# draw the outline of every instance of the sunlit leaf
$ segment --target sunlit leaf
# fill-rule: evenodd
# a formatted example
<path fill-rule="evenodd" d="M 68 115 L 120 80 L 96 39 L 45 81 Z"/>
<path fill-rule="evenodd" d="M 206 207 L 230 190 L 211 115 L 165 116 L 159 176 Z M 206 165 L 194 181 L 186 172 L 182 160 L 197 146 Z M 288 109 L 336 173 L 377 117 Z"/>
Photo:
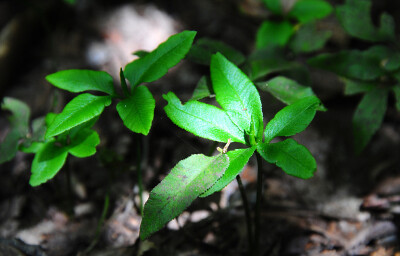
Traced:
<path fill-rule="evenodd" d="M 82 129 L 75 137 L 71 138 L 71 144 L 68 148 L 69 153 L 77 157 L 84 158 L 82 157 L 87 157 L 95 154 L 96 152 L 96 146 L 100 143 L 100 139 L 99 136 L 96 131 L 89 129 Z"/>
<path fill-rule="evenodd" d="M 117 104 L 117 110 L 125 126 L 134 132 L 139 133 L 146 135 L 149 133 L 154 116 L 155 102 L 154 98 L 149 90 L 146 86 L 139 86 L 134 88 L 131 96 L 123 100 Z"/>
<path fill-rule="evenodd" d="M 229 164 L 229 157 L 225 154 L 221 154 L 213 157 L 209 157 L 200 154 L 193 155 L 179 162 L 163 180 L 163 181 L 154 188 L 151 192 L 149 198 L 144 207 L 144 213 L 140 229 L 140 239 L 147 239 L 151 234 L 159 230 L 168 222 L 179 215 L 185 209 L 200 195 L 206 191 L 223 175 Z"/>

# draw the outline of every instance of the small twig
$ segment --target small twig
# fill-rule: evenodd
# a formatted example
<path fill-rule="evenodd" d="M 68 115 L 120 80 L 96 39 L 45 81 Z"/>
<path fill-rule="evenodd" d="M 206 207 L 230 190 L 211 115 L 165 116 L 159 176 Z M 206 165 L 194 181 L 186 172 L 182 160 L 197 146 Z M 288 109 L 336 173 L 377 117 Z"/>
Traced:
<path fill-rule="evenodd" d="M 262 195 L 263 183 L 262 162 L 262 158 L 258 152 L 256 152 L 257 164 L 258 168 L 257 179 L 257 191 L 256 200 L 255 217 L 255 221 L 254 219 L 255 224 L 254 245 L 255 255 L 258 256 L 260 252 L 260 229 L 261 231 L 260 220 Z"/>
<path fill-rule="evenodd" d="M 251 219 L 249 201 L 248 203 L 246 192 L 244 188 L 243 184 L 239 175 L 237 175 L 236 178 L 241 196 L 242 197 L 243 205 L 245 213 L 247 230 L 248 241 L 249 255 L 253 255 L 253 237 L 252 224 Z"/>

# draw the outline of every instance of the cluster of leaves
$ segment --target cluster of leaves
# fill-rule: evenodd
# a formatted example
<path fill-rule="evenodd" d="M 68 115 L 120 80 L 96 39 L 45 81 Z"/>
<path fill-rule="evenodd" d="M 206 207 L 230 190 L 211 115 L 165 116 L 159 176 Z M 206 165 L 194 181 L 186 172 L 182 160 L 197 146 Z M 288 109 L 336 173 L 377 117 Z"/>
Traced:
<path fill-rule="evenodd" d="M 373 23 L 370 15 L 371 9 L 371 0 L 347 0 L 345 4 L 336 8 L 337 17 L 345 31 L 352 37 L 369 42 L 373 45 L 365 50 L 344 50 L 336 53 L 322 54 L 311 59 L 307 62 L 312 66 L 334 72 L 341 77 L 345 85 L 345 95 L 351 95 L 360 93 L 365 94 L 356 109 L 353 118 L 353 129 L 355 150 L 358 154 L 364 149 L 381 125 L 387 108 L 387 101 L 389 92 L 392 91 L 396 99 L 396 107 L 400 112 L 400 53 L 396 47 L 394 21 L 390 15 L 383 13 L 380 17 L 380 24 L 377 28 Z"/>
<path fill-rule="evenodd" d="M 242 144 L 246 147 L 209 157 L 201 154 L 193 155 L 179 162 L 171 171 L 162 182 L 151 191 L 149 199 L 145 205 L 144 212 L 140 233 L 140 237 L 144 239 L 160 229 L 169 221 L 176 217 L 198 197 L 204 197 L 219 191 L 235 179 L 254 153 L 259 154 L 267 161 L 281 167 L 287 174 L 306 179 L 312 177 L 316 167 L 316 162 L 308 150 L 291 138 L 271 144 L 273 138 L 291 136 L 304 130 L 312 120 L 321 103 L 316 96 L 305 97 L 279 111 L 272 120 L 270 120 L 264 130 L 264 123 L 259 93 L 253 83 L 235 64 L 231 62 L 220 53 L 211 55 L 210 68 L 212 88 L 217 102 L 221 108 L 192 99 L 183 104 L 175 94 L 170 92 L 162 97 L 169 102 L 165 109 L 166 114 L 176 125 L 197 136 L 219 142 L 227 143 L 231 141 Z"/>
<path fill-rule="evenodd" d="M 148 88 L 142 84 L 152 82 L 167 74 L 168 70 L 185 57 L 193 42 L 196 32 L 190 31 L 185 31 L 170 37 L 166 42 L 159 45 L 157 49 L 126 65 L 125 70 L 120 72 L 122 91 L 120 96 L 116 91 L 113 79 L 108 73 L 102 71 L 80 70 L 63 70 L 45 77 L 50 83 L 59 88 L 74 93 L 81 93 L 70 101 L 59 114 L 49 113 L 46 118 L 33 122 L 32 136 L 29 132 L 29 108 L 21 102 L 7 98 L 3 101 L 3 109 L 12 111 L 10 119 L 11 129 L 6 138 L 1 145 L 1 163 L 12 159 L 19 148 L 23 152 L 35 153 L 31 171 L 30 185 L 37 186 L 54 177 L 63 166 L 69 154 L 78 157 L 87 157 L 96 153 L 96 147 L 100 141 L 98 134 L 92 128 L 105 108 L 111 104 L 113 100 L 118 100 L 116 107 L 117 111 L 125 126 L 135 133 L 148 134 L 154 117 L 155 100 Z M 126 79 L 130 82 L 130 89 L 126 83 Z"/>

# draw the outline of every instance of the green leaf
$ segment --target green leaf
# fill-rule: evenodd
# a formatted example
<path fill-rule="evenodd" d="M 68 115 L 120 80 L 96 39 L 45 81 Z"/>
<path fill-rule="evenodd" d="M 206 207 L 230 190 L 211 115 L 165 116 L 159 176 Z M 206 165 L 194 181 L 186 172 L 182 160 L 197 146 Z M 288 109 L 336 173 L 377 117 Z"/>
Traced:
<path fill-rule="evenodd" d="M 312 66 L 330 71 L 342 76 L 349 78 L 363 80 L 373 80 L 379 77 L 385 73 L 381 68 L 379 60 L 368 53 L 361 52 L 357 50 L 353 50 L 351 51 L 342 51 L 338 53 L 332 54 L 322 54 L 310 59 L 309 59 L 308 63 Z"/>
<path fill-rule="evenodd" d="M 272 120 L 270 120 L 265 129 L 265 141 L 268 143 L 274 138 L 278 136 L 291 136 L 304 130 L 310 123 L 313 119 L 315 115 L 316 111 L 320 104 L 319 98 L 312 96 L 308 96 L 310 97 L 303 98 L 288 106 L 279 111 Z"/>
<path fill-rule="evenodd" d="M 211 78 L 217 101 L 226 112 L 232 121 L 243 131 L 257 136 L 263 128 L 263 117 L 260 97 L 256 88 L 247 76 L 238 68 L 234 64 L 230 62 L 221 54 L 217 53 L 216 55 L 213 55 L 211 62 Z"/>
<path fill-rule="evenodd" d="M 53 140 L 44 144 L 36 154 L 32 163 L 31 173 L 30 181 L 29 182 L 31 186 L 37 186 L 53 178 L 63 166 L 66 160 L 68 153 L 68 148 L 66 147 L 58 146 L 54 140 Z"/>
<path fill-rule="evenodd" d="M 365 94 L 363 98 L 357 107 L 353 117 L 353 127 L 354 141 L 355 149 L 356 153 L 361 153 L 372 137 L 380 127 L 382 123 L 386 111 L 387 105 L 388 91 L 380 88 L 375 88 Z"/>
<path fill-rule="evenodd" d="M 125 99 L 118 103 L 116 107 L 119 114 L 125 126 L 135 133 L 141 133 L 145 135 L 149 133 L 154 116 L 155 102 L 154 98 L 149 90 L 146 86 L 139 86 L 134 88 L 131 96 Z"/>
<path fill-rule="evenodd" d="M 2 110 L 7 110 L 11 112 L 11 116 L 9 116 L 9 120 L 11 127 L 17 129 L 19 132 L 21 137 L 20 138 L 26 135 L 29 131 L 29 126 L 30 110 L 28 106 L 23 102 L 19 100 L 13 98 L 7 97 L 5 97 L 1 106 Z"/>
<path fill-rule="evenodd" d="M 58 114 L 48 128 L 46 134 L 46 138 L 49 138 L 55 136 L 73 128 L 90 120 L 100 115 L 106 106 L 109 106 L 111 103 L 111 96 L 96 96 L 86 93 L 77 96 L 68 103 L 60 114 Z"/>
<path fill-rule="evenodd" d="M 139 50 L 137 51 L 136 51 L 132 54 L 134 55 L 140 58 L 141 58 L 149 54 L 149 52 L 144 50 Z"/>
<path fill-rule="evenodd" d="M 268 143 L 259 144 L 257 150 L 264 159 L 270 163 L 275 164 L 279 167 L 286 173 L 293 176 L 300 178 L 305 179 L 311 178 L 316 169 L 316 161 L 307 148 L 300 144 L 299 144 L 294 140 L 289 138 L 283 141 L 275 143 L 268 144 Z"/>
<path fill-rule="evenodd" d="M 381 15 L 380 23 L 380 27 L 376 28 L 373 23 L 371 17 L 371 1 L 367 0 L 347 0 L 345 4 L 336 8 L 338 18 L 344 29 L 348 33 L 352 36 L 365 40 L 375 42 L 391 40 L 395 40 L 394 24 L 394 20 L 390 15 L 386 14 Z"/>
<path fill-rule="evenodd" d="M 237 175 L 239 175 L 248 161 L 255 151 L 256 147 L 252 147 L 245 149 L 238 149 L 233 151 L 229 151 L 226 153 L 229 158 L 229 166 L 222 177 L 209 189 L 207 191 L 200 195 L 200 197 L 206 197 L 216 192 L 220 191 L 235 179 Z"/>
<path fill-rule="evenodd" d="M 85 158 L 83 157 L 88 157 L 95 154 L 96 152 L 96 146 L 100 144 L 100 140 L 99 136 L 96 131 L 89 129 L 83 129 L 72 138 L 71 139 L 71 144 L 68 148 L 69 153 L 75 156 L 76 157 Z"/>
<path fill-rule="evenodd" d="M 7 134 L 3 141 L 0 144 L 0 164 L 7 162 L 13 159 L 15 156 L 18 150 L 19 140 L 21 139 L 21 135 L 18 129 L 14 128 L 12 128 Z"/>
<path fill-rule="evenodd" d="M 264 91 L 270 92 L 274 97 L 278 99 L 284 103 L 288 105 L 292 104 L 300 99 L 310 96 L 316 96 L 310 87 L 306 87 L 299 84 L 295 81 L 282 76 L 278 76 L 266 82 L 256 83 L 257 87 Z M 326 110 L 322 103 L 318 110 Z"/>
<path fill-rule="evenodd" d="M 347 95 L 352 95 L 360 93 L 364 93 L 376 88 L 376 83 L 372 82 L 368 82 L 352 80 L 351 79 L 341 78 L 341 81 L 344 82 L 345 86 L 345 89 L 344 94 Z"/>
<path fill-rule="evenodd" d="M 215 53 L 219 52 L 225 56 L 229 60 L 237 65 L 241 64 L 246 60 L 243 54 L 232 47 L 220 41 L 214 40 L 207 38 L 201 38 L 193 45 L 188 54 L 188 58 L 197 63 L 205 65 L 210 65 L 211 57 Z"/>
<path fill-rule="evenodd" d="M 289 44 L 290 48 L 296 53 L 307 53 L 315 51 L 321 49 L 325 44 L 332 34 L 332 31 L 323 30 L 319 30 L 315 22 L 311 22 L 313 23 L 302 24 L 296 32 L 292 38 Z"/>
<path fill-rule="evenodd" d="M 106 93 L 110 95 L 114 95 L 115 93 L 112 76 L 106 72 L 102 71 L 82 70 L 73 69 L 71 70 L 65 70 L 54 73 L 46 76 L 46 80 L 55 86 L 61 89 L 76 93 L 91 90 L 98 91 Z"/>
<path fill-rule="evenodd" d="M 221 154 L 213 157 L 209 157 L 200 154 L 193 155 L 179 162 L 164 179 L 161 183 L 156 186 L 151 192 L 149 198 L 144 207 L 144 213 L 140 229 L 140 238 L 145 239 L 155 232 L 159 230 L 169 221 L 176 217 L 182 212 L 200 195 L 210 188 L 224 173 L 229 164 L 229 157 L 225 154 Z"/>
<path fill-rule="evenodd" d="M 227 142 L 230 137 L 233 142 L 245 143 L 244 133 L 232 122 L 227 114 L 222 110 L 214 106 L 196 101 L 190 101 L 183 105 L 174 93 L 170 92 L 162 97 L 169 102 L 168 104 L 164 109 L 167 115 L 173 123 L 185 130 L 197 136 L 216 141 L 228 143 Z"/>
<path fill-rule="evenodd" d="M 170 68 L 174 66 L 182 59 L 183 59 L 189 50 L 193 42 L 196 32 L 192 31 L 185 31 L 180 33 L 179 33 L 172 36 L 166 41 L 158 46 L 155 50 L 140 58 L 126 65 L 124 72 L 125 76 L 128 80 L 133 88 L 137 85 L 144 82 L 152 82 L 160 78 L 166 74 Z"/>
<path fill-rule="evenodd" d="M 261 25 L 257 32 L 256 39 L 256 48 L 258 49 L 269 46 L 285 46 L 288 42 L 294 31 L 294 27 L 290 22 L 285 20 L 286 21 L 275 22 L 277 21 L 264 21 Z"/>
<path fill-rule="evenodd" d="M 327 2 L 323 0 L 299 0 L 297 1 L 296 1 L 293 7 L 288 14 L 289 17 L 293 17 L 300 21 L 302 23 L 304 23 L 316 20 L 321 19 L 327 16 L 331 13 L 333 9 L 331 5 Z"/>
<path fill-rule="evenodd" d="M 283 15 L 284 14 L 282 6 L 281 0 L 262 0 L 263 2 L 269 10 L 275 14 L 279 15 Z"/>
<path fill-rule="evenodd" d="M 400 85 L 398 84 L 393 87 L 392 88 L 393 91 L 395 95 L 396 105 L 397 112 L 398 111 L 400 111 Z"/>
<path fill-rule="evenodd" d="M 210 77 L 206 76 L 203 76 L 199 81 L 194 91 L 191 99 L 189 100 L 198 100 L 208 97 L 212 94 L 212 86 Z"/>
<path fill-rule="evenodd" d="M 398 52 L 392 52 L 391 54 L 386 61 L 384 61 L 383 65 L 385 69 L 385 70 L 392 71 L 398 70 L 400 67 L 400 53 Z"/>

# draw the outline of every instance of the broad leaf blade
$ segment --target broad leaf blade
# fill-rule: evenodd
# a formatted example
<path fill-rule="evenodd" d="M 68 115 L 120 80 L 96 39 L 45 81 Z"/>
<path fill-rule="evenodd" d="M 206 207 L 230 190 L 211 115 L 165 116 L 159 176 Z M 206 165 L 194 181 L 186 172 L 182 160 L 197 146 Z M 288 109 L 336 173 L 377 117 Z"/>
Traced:
<path fill-rule="evenodd" d="M 60 114 L 58 114 L 48 128 L 46 134 L 46 138 L 49 138 L 55 136 L 73 128 L 77 126 L 95 118 L 101 114 L 105 107 L 111 104 L 111 96 L 96 96 L 86 93 L 77 96 L 68 103 Z"/>
<path fill-rule="evenodd" d="M 264 21 L 261 25 L 257 32 L 256 39 L 256 48 L 258 49 L 263 48 L 269 46 L 281 46 L 281 47 L 285 46 L 294 32 L 294 28 L 292 24 L 288 21 L 274 22 L 276 21 Z"/>
<path fill-rule="evenodd" d="M 292 50 L 296 53 L 307 53 L 321 49 L 325 44 L 332 34 L 331 31 L 322 30 L 318 30 L 316 23 L 312 22 L 313 23 L 302 24 L 292 38 L 289 45 Z"/>
<path fill-rule="evenodd" d="M 29 182 L 31 186 L 37 186 L 53 178 L 63 166 L 66 160 L 68 153 L 67 147 L 61 147 L 56 145 L 54 140 L 53 140 L 43 145 L 40 149 L 36 154 L 32 163 L 31 173 L 30 181 Z"/>
<path fill-rule="evenodd" d="M 300 21 L 302 23 L 304 23 L 316 20 L 321 19 L 327 16 L 331 13 L 333 9 L 331 5 L 327 2 L 323 0 L 297 0 L 293 7 L 288 14 L 289 17 L 293 17 Z"/>
<path fill-rule="evenodd" d="M 200 155 L 193 155 L 179 162 L 164 179 L 164 180 L 151 191 L 150 196 L 144 207 L 144 213 L 140 230 L 140 238 L 145 239 L 155 232 L 159 230 L 169 221 L 176 217 L 182 212 L 201 194 L 211 187 L 224 173 L 229 164 L 229 157 L 225 154 L 221 154 L 213 157 L 209 157 Z"/>
<path fill-rule="evenodd" d="M 116 107 L 119 114 L 125 126 L 135 133 L 141 133 L 145 135 L 149 133 L 154 116 L 155 102 L 154 98 L 149 90 L 146 86 L 137 86 L 134 90 L 131 96 L 125 99 L 118 103 Z"/>
<path fill-rule="evenodd" d="M 21 138 L 20 132 L 15 128 L 12 128 L 7 134 L 3 141 L 1 141 L 0 146 L 0 164 L 7 162 L 13 159 L 15 156 L 18 150 L 19 141 Z"/>
<path fill-rule="evenodd" d="M 204 193 L 199 196 L 201 197 L 206 197 L 216 192 L 220 191 L 235 179 L 237 175 L 239 175 L 248 161 L 255 151 L 256 147 L 244 149 L 239 149 L 232 151 L 227 152 L 229 159 L 229 166 L 222 177 L 209 189 Z"/>
<path fill-rule="evenodd" d="M 319 98 L 311 96 L 299 100 L 292 104 L 288 106 L 279 111 L 272 120 L 270 120 L 265 129 L 265 141 L 270 142 L 274 138 L 278 136 L 291 136 L 304 130 L 314 118 L 316 111 L 320 104 Z"/>
<path fill-rule="evenodd" d="M 158 46 L 155 50 L 140 58 L 126 65 L 124 72 L 125 76 L 128 80 L 133 88 L 137 85 L 144 82 L 152 82 L 160 78 L 166 74 L 170 68 L 174 66 L 182 59 L 183 59 L 189 50 L 193 42 L 196 32 L 192 31 L 185 31 L 180 33 L 179 33 L 172 36 L 166 41 Z"/>
<path fill-rule="evenodd" d="M 248 133 L 254 132 L 254 135 L 258 135 L 259 131 L 263 129 L 263 117 L 260 97 L 256 88 L 250 80 L 240 69 L 230 62 L 221 54 L 217 53 L 216 55 L 213 55 L 211 62 L 211 78 L 217 101 L 226 112 L 232 121 L 242 130 Z"/>
<path fill-rule="evenodd" d="M 83 70 L 71 69 L 73 70 L 65 70 L 54 73 L 46 76 L 46 80 L 58 88 L 72 92 L 82 92 L 90 90 L 98 91 L 106 93 L 110 95 L 114 95 L 115 93 L 112 76 L 107 73 L 103 71 Z"/>
<path fill-rule="evenodd" d="M 96 131 L 89 129 L 84 129 L 79 132 L 72 138 L 71 139 L 71 144 L 68 148 L 69 153 L 75 156 L 76 157 L 85 158 L 83 157 L 88 157 L 95 154 L 96 152 L 96 146 L 100 143 L 100 139 L 99 136 Z"/>
<path fill-rule="evenodd" d="M 366 81 L 376 79 L 385 73 L 381 68 L 380 63 L 378 59 L 372 56 L 370 56 L 368 52 L 361 52 L 357 50 L 353 50 L 351 51 L 342 51 L 338 53 L 332 54 L 322 54 L 310 59 L 309 59 L 308 63 L 312 66 L 330 71 L 342 76 L 353 79 L 365 80 Z"/>
<path fill-rule="evenodd" d="M 311 178 L 316 169 L 316 161 L 307 148 L 292 139 L 287 139 L 281 142 L 268 144 L 269 143 L 259 144 L 257 150 L 264 159 L 270 163 L 275 164 L 279 167 L 286 173 L 293 176 L 300 178 L 305 179 Z"/>
<path fill-rule="evenodd" d="M 266 82 L 256 83 L 257 87 L 264 91 L 270 92 L 274 97 L 278 99 L 284 103 L 288 105 L 292 104 L 300 99 L 310 96 L 316 96 L 310 87 L 306 87 L 299 84 L 295 81 L 282 76 L 278 76 Z M 326 110 L 321 103 L 321 105 L 318 110 Z"/>
<path fill-rule="evenodd" d="M 376 28 L 373 23 L 371 17 L 371 1 L 363 0 L 347 0 L 345 5 L 339 6 L 336 9 L 338 18 L 343 27 L 350 35 L 361 39 L 370 41 L 375 42 L 381 41 L 392 40 L 395 38 L 394 27 L 394 22 L 392 17 L 386 14 L 381 15 L 380 28 Z"/>
<path fill-rule="evenodd" d="M 361 153 L 361 152 L 369 142 L 372 137 L 380 127 L 382 123 L 386 111 L 387 105 L 388 91 L 383 89 L 377 88 L 366 93 L 361 101 L 357 107 L 353 117 L 353 129 L 355 149 L 356 153 Z"/>
<path fill-rule="evenodd" d="M 208 139 L 221 142 L 227 142 L 230 137 L 233 142 L 245 143 L 244 133 L 233 123 L 224 111 L 214 106 L 196 101 L 190 101 L 183 105 L 174 93 L 170 92 L 162 97 L 168 101 L 168 105 L 164 108 L 167 115 L 173 123 L 185 130 L 192 133 L 197 136 Z"/>
<path fill-rule="evenodd" d="M 201 38 L 193 45 L 188 54 L 188 58 L 197 63 L 205 65 L 210 65 L 211 57 L 215 53 L 219 52 L 232 62 L 238 65 L 242 64 L 245 60 L 245 58 L 243 54 L 232 47 L 220 41 L 214 40 L 207 38 Z"/>
<path fill-rule="evenodd" d="M 9 119 L 11 126 L 19 131 L 21 137 L 26 135 L 29 131 L 29 126 L 30 110 L 28 106 L 23 102 L 19 100 L 13 98 L 7 97 L 5 97 L 1 106 L 2 110 L 7 110 L 11 112 L 11 117 L 10 115 Z"/>
<path fill-rule="evenodd" d="M 343 81 L 345 85 L 345 89 L 344 94 L 347 95 L 352 95 L 360 93 L 364 93 L 376 88 L 376 83 L 372 82 L 357 81 L 355 80 L 343 78 L 341 80 Z"/>
<path fill-rule="evenodd" d="M 212 92 L 212 86 L 210 77 L 206 76 L 203 76 L 199 81 L 194 91 L 191 99 L 189 100 L 198 100 L 211 96 Z"/>

